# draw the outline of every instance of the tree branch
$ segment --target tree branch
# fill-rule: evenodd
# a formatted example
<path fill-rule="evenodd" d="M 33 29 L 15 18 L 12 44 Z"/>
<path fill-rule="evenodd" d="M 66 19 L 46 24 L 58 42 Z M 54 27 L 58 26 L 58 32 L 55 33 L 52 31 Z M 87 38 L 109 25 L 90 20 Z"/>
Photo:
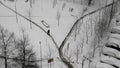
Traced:
<path fill-rule="evenodd" d="M 14 35 L 13 33 L 11 34 L 10 35 L 8 39 L 7 38 L 6 45 L 7 45 L 9 41 Z"/>

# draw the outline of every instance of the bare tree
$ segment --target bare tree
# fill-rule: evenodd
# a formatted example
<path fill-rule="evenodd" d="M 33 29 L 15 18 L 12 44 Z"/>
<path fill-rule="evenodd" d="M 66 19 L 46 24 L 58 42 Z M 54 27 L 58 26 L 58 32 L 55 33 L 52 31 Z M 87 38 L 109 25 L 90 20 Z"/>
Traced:
<path fill-rule="evenodd" d="M 10 33 L 0 25 L 0 45 L 1 49 L 0 47 L 1 51 L 1 56 L 4 56 L 4 59 L 3 57 L 5 64 L 5 68 L 9 67 L 8 66 L 7 56 L 8 57 L 9 57 L 11 53 L 10 54 L 11 50 L 9 49 L 13 49 L 9 47 L 13 47 L 14 43 L 13 44 L 14 39 L 13 41 L 14 37 L 14 33 Z"/>
<path fill-rule="evenodd" d="M 16 43 L 16 49 L 18 50 L 18 54 L 16 58 L 19 59 L 21 59 L 21 61 L 15 61 L 18 63 L 23 67 L 21 68 L 29 68 L 36 67 L 37 68 L 38 67 L 36 61 L 35 51 L 34 53 L 30 44 L 28 36 L 25 34 L 24 30 L 22 30 L 22 38 L 17 40 Z M 32 63 L 32 61 L 33 61 L 33 62 Z"/>

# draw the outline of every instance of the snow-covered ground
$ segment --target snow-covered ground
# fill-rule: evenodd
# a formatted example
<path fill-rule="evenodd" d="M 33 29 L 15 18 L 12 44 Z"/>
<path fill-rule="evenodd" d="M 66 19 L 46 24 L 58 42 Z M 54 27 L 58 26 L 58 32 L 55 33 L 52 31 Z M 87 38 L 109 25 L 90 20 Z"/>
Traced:
<path fill-rule="evenodd" d="M 4 2 L 4 0 L 1 0 L 2 2 L 11 8 L 15 10 L 15 5 L 16 3 L 16 8 L 17 12 L 28 18 L 29 18 L 29 12 L 31 12 L 31 20 L 35 22 L 45 29 L 47 31 L 49 29 L 50 29 L 50 33 L 54 38 L 58 45 L 60 45 L 63 40 L 76 20 L 80 17 L 81 17 L 83 13 L 82 13 L 85 8 L 86 10 L 85 14 L 94 10 L 105 5 L 105 4 L 105 0 L 101 0 L 103 1 L 98 0 L 103 4 L 102 5 L 96 4 L 99 2 L 96 2 L 95 6 L 87 7 L 89 6 L 69 2 L 63 1 L 58 1 L 57 5 L 53 8 L 53 0 L 36 0 L 34 4 L 33 4 L 31 9 L 30 7 L 30 2 L 26 3 L 25 0 L 17 0 L 17 2 L 10 2 L 8 1 Z M 50 46 L 51 50 L 51 57 L 54 57 L 56 61 L 60 60 L 56 57 L 58 57 L 58 54 L 55 46 L 52 42 L 50 38 L 41 30 L 37 27 L 32 24 L 32 30 L 30 27 L 30 22 L 21 17 L 10 10 L 6 8 L 0 4 L 0 24 L 6 28 L 11 32 L 15 32 L 16 36 L 19 37 L 20 33 L 21 35 L 20 29 L 23 28 L 25 29 L 30 39 L 30 41 L 34 48 L 34 51 L 36 51 L 39 59 L 40 55 L 40 46 L 39 42 L 41 42 L 42 50 L 42 57 L 45 58 L 49 58 L 49 54 L 50 54 L 48 46 Z M 85 32 L 83 31 L 87 31 L 85 29 L 86 23 L 84 23 L 82 27 L 81 28 L 81 35 L 77 36 L 77 42 L 79 42 L 80 39 L 84 39 L 82 37 L 86 34 L 84 34 Z M 57 62 L 55 62 L 51 64 L 53 64 L 53 68 L 63 68 L 66 66 L 62 65 L 62 62 Z M 56 18 L 56 17 L 58 11 L 61 13 L 61 17 L 58 26 L 58 22 Z M 51 28 L 46 28 L 41 22 L 43 19 L 50 27 Z M 99 13 L 97 13 L 92 16 L 93 20 L 95 20 L 98 14 Z M 86 22 L 90 25 L 88 19 L 91 18 L 91 17 L 83 19 L 85 20 L 83 21 Z M 47 68 L 47 64 L 45 63 L 48 61 L 44 61 L 46 62 L 43 62 L 43 68 Z M 62 6 L 65 2 L 66 5 L 62 11 Z M 71 41 L 72 44 L 70 45 L 80 45 L 77 43 L 72 43 Z M 75 9 L 71 12 L 69 11 L 71 7 L 72 8 Z M 75 46 L 72 46 L 72 47 L 74 51 Z M 18 20 L 17 22 L 16 17 L 17 15 Z M 86 49 L 87 45 L 89 44 L 86 44 L 86 47 L 83 49 Z"/>

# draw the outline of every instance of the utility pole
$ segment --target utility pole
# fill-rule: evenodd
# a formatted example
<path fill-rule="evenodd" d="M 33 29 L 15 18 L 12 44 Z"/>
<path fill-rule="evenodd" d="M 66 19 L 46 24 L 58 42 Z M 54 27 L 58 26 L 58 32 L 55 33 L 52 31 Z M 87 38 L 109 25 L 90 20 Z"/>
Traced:
<path fill-rule="evenodd" d="M 40 64 L 40 68 L 42 68 L 42 52 L 41 41 L 39 42 L 40 46 L 40 60 L 41 58 Z"/>

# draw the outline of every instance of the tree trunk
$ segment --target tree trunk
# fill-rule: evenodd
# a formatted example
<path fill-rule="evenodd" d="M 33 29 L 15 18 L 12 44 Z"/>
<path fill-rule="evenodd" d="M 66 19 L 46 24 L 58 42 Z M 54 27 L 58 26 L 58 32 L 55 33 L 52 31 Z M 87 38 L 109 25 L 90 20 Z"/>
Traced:
<path fill-rule="evenodd" d="M 5 63 L 5 68 L 7 68 L 7 55 L 6 48 L 7 46 L 4 41 L 4 47 L 5 45 L 4 49 L 4 53 L 5 59 L 4 57 Z M 3 38 L 3 40 L 4 40 L 4 39 Z"/>
<path fill-rule="evenodd" d="M 24 64 L 22 64 L 22 68 L 24 68 Z"/>
<path fill-rule="evenodd" d="M 25 45 L 23 45 L 23 61 L 22 68 L 25 68 L 26 65 L 25 62 L 26 59 L 25 58 L 26 54 L 25 56 Z"/>
<path fill-rule="evenodd" d="M 6 51 L 5 54 L 5 68 L 7 68 L 7 62 Z"/>

